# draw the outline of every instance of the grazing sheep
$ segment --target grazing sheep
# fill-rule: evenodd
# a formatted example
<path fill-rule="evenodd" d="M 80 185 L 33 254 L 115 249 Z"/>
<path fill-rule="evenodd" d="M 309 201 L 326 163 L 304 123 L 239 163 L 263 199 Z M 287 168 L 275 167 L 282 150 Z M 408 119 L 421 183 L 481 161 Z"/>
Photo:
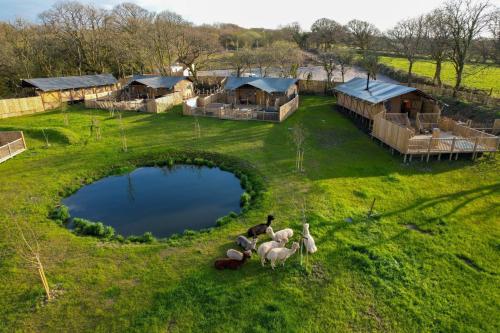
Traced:
<path fill-rule="evenodd" d="M 255 251 L 258 238 L 254 237 L 251 242 L 249 239 L 242 235 L 241 235 L 237 237 L 236 243 L 241 247 L 246 250 L 251 250 Z"/>
<path fill-rule="evenodd" d="M 214 264 L 214 267 L 219 270 L 230 269 L 235 270 L 240 268 L 246 261 L 251 255 L 251 251 L 244 251 L 242 260 L 238 260 L 229 258 L 225 258 L 216 260 Z"/>
<path fill-rule="evenodd" d="M 263 243 L 258 247 L 257 252 L 257 253 L 260 257 L 262 266 L 266 265 L 265 264 L 266 259 L 266 255 L 271 249 L 283 247 L 285 244 L 284 242 L 270 241 Z"/>
<path fill-rule="evenodd" d="M 275 241 L 284 241 L 284 243 L 288 242 L 288 239 L 292 237 L 293 235 L 293 230 L 289 228 L 284 229 L 280 230 L 275 233 L 273 231 L 272 227 L 268 227 L 265 232 Z"/>
<path fill-rule="evenodd" d="M 268 215 L 266 224 L 259 224 L 252 227 L 248 229 L 247 234 L 250 237 L 255 237 L 260 234 L 264 234 L 266 232 L 266 228 L 270 226 L 272 221 L 273 219 L 274 221 L 274 216 L 272 215 Z"/>
<path fill-rule="evenodd" d="M 299 243 L 295 242 L 292 245 L 291 249 L 285 248 L 274 248 L 269 251 L 266 256 L 267 259 L 270 260 L 272 269 L 274 269 L 277 262 L 281 261 L 283 266 L 284 266 L 286 260 L 296 252 L 299 248 Z"/>
<path fill-rule="evenodd" d="M 242 252 L 232 249 L 228 249 L 227 252 L 227 257 L 231 259 L 240 260 L 242 260 L 244 255 L 243 254 Z"/>
<path fill-rule="evenodd" d="M 303 232 L 304 244 L 306 249 L 308 253 L 315 253 L 317 250 L 314 239 L 310 233 L 309 230 L 309 224 L 307 223 L 306 222 L 303 226 Z"/>

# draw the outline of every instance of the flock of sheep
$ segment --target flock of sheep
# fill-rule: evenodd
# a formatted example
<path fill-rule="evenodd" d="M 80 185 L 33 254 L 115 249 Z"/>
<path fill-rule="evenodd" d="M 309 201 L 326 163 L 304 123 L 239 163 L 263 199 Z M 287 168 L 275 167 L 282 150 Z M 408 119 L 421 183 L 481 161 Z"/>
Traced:
<path fill-rule="evenodd" d="M 266 260 L 270 261 L 273 270 L 277 263 L 281 262 L 283 266 L 286 260 L 296 252 L 300 246 L 298 242 L 293 242 L 291 248 L 284 247 L 288 241 L 294 234 L 292 229 L 288 228 L 274 232 L 271 226 L 271 222 L 275 219 L 272 215 L 268 215 L 267 219 L 267 223 L 258 224 L 248 229 L 247 234 L 252 240 L 242 235 L 237 237 L 236 242 L 244 251 L 244 253 L 234 249 L 227 250 L 227 257 L 215 261 L 215 268 L 220 270 L 227 269 L 238 269 L 245 263 L 247 259 L 251 257 L 252 251 L 256 251 L 260 258 L 262 266 L 265 266 Z M 305 223 L 303 226 L 302 241 L 308 253 L 315 253 L 317 250 L 314 240 L 309 231 L 309 224 Z M 272 240 L 263 243 L 257 248 L 258 235 L 265 234 L 270 236 Z"/>

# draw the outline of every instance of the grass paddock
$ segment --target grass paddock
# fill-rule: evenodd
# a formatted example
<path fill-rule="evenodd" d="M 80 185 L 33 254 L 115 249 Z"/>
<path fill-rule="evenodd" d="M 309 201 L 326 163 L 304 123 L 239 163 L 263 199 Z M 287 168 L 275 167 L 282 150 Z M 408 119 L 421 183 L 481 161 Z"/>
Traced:
<path fill-rule="evenodd" d="M 0 121 L 0 128 L 31 128 L 25 135 L 29 150 L 0 165 L 0 250 L 0 331 L 86 332 L 190 332 L 364 332 L 368 331 L 393 332 L 437 331 L 446 332 L 498 332 L 500 305 L 500 177 L 498 161 L 484 159 L 405 164 L 356 128 L 349 119 L 334 110 L 333 98 L 301 97 L 300 109 L 282 124 L 198 118 L 202 138 L 196 138 L 193 118 L 182 116 L 179 106 L 167 114 L 124 113 L 123 120 L 128 146 L 128 152 L 122 152 L 118 118 L 104 111 L 70 107 L 68 127 L 58 111 Z M 60 201 L 65 189 L 78 187 L 101 176 L 103 171 L 166 157 L 171 150 L 214 152 L 246 161 L 261 174 L 267 190 L 259 204 L 227 225 L 215 228 L 212 232 L 185 236 L 172 241 L 149 244 L 122 244 L 77 236 L 48 219 L 49 211 Z M 255 255 L 238 271 L 215 271 L 213 264 L 249 226 L 264 222 L 267 214 L 275 213 L 274 230 L 291 226 L 297 233 L 301 228 L 301 203 L 307 203 L 306 217 L 319 250 L 302 267 L 296 254 L 275 271 L 262 267 Z M 35 272 L 24 264 L 13 249 L 12 218 L 29 223 L 39 235 L 48 281 L 58 295 L 52 303 L 42 305 L 43 290 Z M 295 149 L 291 141 L 290 128 L 301 122 L 307 131 L 304 173 L 294 172 Z M 102 137 L 99 141 L 89 135 L 92 116 L 98 120 Z M 366 214 L 374 197 L 377 219 L 365 219 Z M 49 148 L 36 129 L 49 128 Z"/>

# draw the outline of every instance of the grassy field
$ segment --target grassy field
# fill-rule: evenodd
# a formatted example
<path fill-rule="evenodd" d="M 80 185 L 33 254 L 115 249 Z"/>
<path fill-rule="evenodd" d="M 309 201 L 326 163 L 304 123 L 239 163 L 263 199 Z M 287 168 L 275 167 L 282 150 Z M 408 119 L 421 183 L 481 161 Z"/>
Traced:
<path fill-rule="evenodd" d="M 486 90 L 493 89 L 493 95 L 498 97 L 500 94 L 500 67 L 493 65 L 489 66 L 470 64 L 471 65 L 466 65 L 463 80 L 463 86 Z M 418 75 L 428 77 L 431 79 L 434 77 L 435 69 L 435 63 L 429 60 L 419 60 L 414 65 L 412 72 Z M 386 65 L 406 71 L 408 70 L 408 61 L 403 58 L 382 56 L 384 57 L 380 57 L 380 62 Z M 451 62 L 444 62 L 442 69 L 442 74 L 441 78 L 443 83 L 454 86 L 455 82 L 455 71 Z"/>
<path fill-rule="evenodd" d="M 335 110 L 333 98 L 302 97 L 300 109 L 283 124 L 199 119 L 203 138 L 195 139 L 194 119 L 182 116 L 179 107 L 167 114 L 155 115 L 129 112 L 123 117 L 129 150 L 122 153 L 118 119 L 107 112 L 71 107 L 68 127 L 64 127 L 63 116 L 58 112 L 1 120 L 0 128 L 32 128 L 27 134 L 28 151 L 0 165 L 0 268 L 0 331 L 68 332 L 382 332 L 500 332 L 500 177 L 498 160 L 488 160 L 402 164 L 402 159 L 376 143 Z M 65 189 L 78 186 L 112 168 L 165 157 L 170 149 L 211 151 L 236 157 L 250 162 L 263 177 L 268 189 L 260 204 L 232 222 L 211 232 L 184 237 L 173 242 L 145 245 L 102 242 L 94 238 L 76 236 L 47 218 L 49 211 L 60 201 Z M 271 211 L 276 215 L 275 229 L 290 227 L 300 231 L 301 221 L 300 202 L 307 201 L 307 218 L 319 249 L 303 268 L 297 255 L 276 271 L 261 267 L 255 255 L 240 271 L 215 271 L 213 261 L 234 245 L 234 239 L 251 225 L 263 222 Z M 39 235 L 48 280 L 58 296 L 52 303 L 42 305 L 43 290 L 35 272 L 23 264 L 12 248 L 14 239 L 9 232 L 12 218 L 30 223 Z M 301 122 L 308 132 L 304 174 L 294 172 L 294 149 L 290 141 L 290 128 Z M 100 121 L 102 138 L 99 142 L 88 136 L 91 114 Z M 46 149 L 39 128 L 51 128 L 51 146 Z M 365 219 L 366 214 L 374 197 L 378 219 Z"/>

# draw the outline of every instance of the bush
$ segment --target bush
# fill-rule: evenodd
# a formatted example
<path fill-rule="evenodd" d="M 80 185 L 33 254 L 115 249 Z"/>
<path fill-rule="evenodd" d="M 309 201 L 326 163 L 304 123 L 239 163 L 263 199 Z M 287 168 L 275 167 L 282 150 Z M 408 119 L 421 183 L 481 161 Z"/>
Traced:
<path fill-rule="evenodd" d="M 188 229 L 187 229 L 183 232 L 184 236 L 192 236 L 196 235 L 196 231 Z"/>
<path fill-rule="evenodd" d="M 61 206 L 57 206 L 50 214 L 50 218 L 56 220 L 57 222 L 64 223 L 68 221 L 70 217 L 70 215 L 68 207 L 64 205 L 59 205 Z"/>
<path fill-rule="evenodd" d="M 94 236 L 99 238 L 108 239 L 114 236 L 115 232 L 114 228 L 110 226 L 106 226 L 100 222 L 93 222 L 85 219 L 79 218 L 73 218 L 74 230 L 76 234 L 83 235 Z"/>
<path fill-rule="evenodd" d="M 156 240 L 154 236 L 153 236 L 151 232 L 145 232 L 143 235 L 139 236 L 132 235 L 128 237 L 127 236 L 127 241 L 129 241 L 135 243 L 152 243 Z"/>
<path fill-rule="evenodd" d="M 243 192 L 243 193 L 240 198 L 240 205 L 241 207 L 245 207 L 250 204 L 251 198 L 250 194 L 246 193 L 248 192 Z"/>

